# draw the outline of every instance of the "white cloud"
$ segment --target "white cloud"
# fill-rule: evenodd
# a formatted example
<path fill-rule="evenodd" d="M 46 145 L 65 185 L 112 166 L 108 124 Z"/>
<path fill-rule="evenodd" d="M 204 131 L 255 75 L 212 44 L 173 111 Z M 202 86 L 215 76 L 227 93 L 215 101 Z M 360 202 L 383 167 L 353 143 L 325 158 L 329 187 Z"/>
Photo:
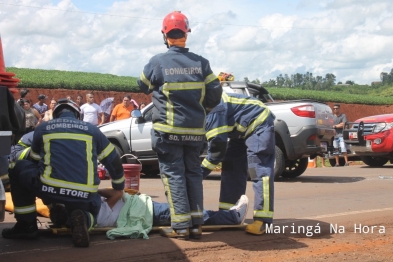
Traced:
<path fill-rule="evenodd" d="M 172 10 L 180 10 L 188 16 L 192 30 L 186 45 L 192 51 L 209 59 L 214 72 L 226 71 L 231 72 L 240 80 L 246 77 L 266 81 L 280 74 L 287 74 L 312 72 L 314 76 L 334 73 L 339 81 L 353 80 L 357 83 L 369 83 L 378 80 L 381 70 L 389 72 L 393 65 L 392 61 L 393 53 L 393 12 L 391 8 L 391 1 L 385 0 L 326 0 L 317 2 L 308 0 L 287 1 L 247 0 L 239 2 L 235 0 L 199 1 L 192 4 L 188 1 L 151 0 L 113 1 L 112 5 L 105 7 L 102 3 L 91 11 L 87 10 L 89 5 L 98 5 L 95 1 L 63 0 L 58 1 L 42 0 L 16 0 L 0 4 L 0 25 L 6 66 L 108 73 L 121 75 L 138 76 L 146 63 L 153 55 L 166 51 L 160 30 L 163 17 Z M 104 10 L 102 14 L 94 14 L 97 9 Z M 83 2 L 83 10 L 79 9 Z"/>

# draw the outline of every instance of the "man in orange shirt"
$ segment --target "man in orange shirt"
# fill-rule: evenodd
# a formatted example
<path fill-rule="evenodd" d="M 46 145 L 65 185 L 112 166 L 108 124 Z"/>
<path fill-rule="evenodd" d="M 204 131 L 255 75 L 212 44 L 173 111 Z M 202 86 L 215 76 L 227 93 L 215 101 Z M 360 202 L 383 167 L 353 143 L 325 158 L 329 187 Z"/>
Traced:
<path fill-rule="evenodd" d="M 131 117 L 131 111 L 134 110 L 134 105 L 130 103 L 131 99 L 131 96 L 129 95 L 125 95 L 123 98 L 123 102 L 120 104 L 116 105 L 111 114 L 110 118 L 110 122 L 117 120 L 119 120 L 126 119 Z"/>

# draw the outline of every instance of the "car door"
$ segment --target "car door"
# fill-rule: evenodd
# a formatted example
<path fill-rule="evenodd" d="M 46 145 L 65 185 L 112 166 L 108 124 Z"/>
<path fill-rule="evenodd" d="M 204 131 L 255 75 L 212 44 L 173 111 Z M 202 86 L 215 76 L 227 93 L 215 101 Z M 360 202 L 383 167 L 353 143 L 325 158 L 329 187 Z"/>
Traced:
<path fill-rule="evenodd" d="M 131 143 L 130 141 L 132 152 L 135 153 L 140 159 L 147 158 L 157 158 L 156 153 L 152 150 L 151 141 L 152 118 L 152 114 L 153 104 L 151 103 L 142 111 L 142 117 L 138 118 L 132 119 L 131 128 Z"/>

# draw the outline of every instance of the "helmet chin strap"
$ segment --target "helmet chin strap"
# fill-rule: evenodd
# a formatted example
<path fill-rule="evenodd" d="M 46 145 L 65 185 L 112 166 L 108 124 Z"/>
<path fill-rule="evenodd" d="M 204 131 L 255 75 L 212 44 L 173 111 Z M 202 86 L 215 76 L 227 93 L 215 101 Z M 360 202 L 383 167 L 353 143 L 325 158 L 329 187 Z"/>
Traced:
<path fill-rule="evenodd" d="M 167 47 L 169 50 L 169 46 L 166 35 L 163 33 L 163 37 L 164 43 Z"/>

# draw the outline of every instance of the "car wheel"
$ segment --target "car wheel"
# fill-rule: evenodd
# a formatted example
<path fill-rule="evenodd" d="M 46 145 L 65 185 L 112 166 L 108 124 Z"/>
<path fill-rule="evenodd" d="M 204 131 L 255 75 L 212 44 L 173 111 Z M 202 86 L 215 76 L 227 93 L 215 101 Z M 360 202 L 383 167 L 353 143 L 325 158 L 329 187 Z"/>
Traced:
<path fill-rule="evenodd" d="M 332 167 L 334 167 L 336 165 L 336 161 L 335 158 L 331 158 L 333 159 L 329 159 L 329 162 Z M 345 162 L 345 159 L 343 158 L 339 158 L 339 164 L 340 166 L 344 166 Z"/>
<path fill-rule="evenodd" d="M 386 164 L 389 160 L 388 158 L 375 157 L 371 156 L 360 156 L 361 160 L 366 164 L 369 166 L 374 167 L 380 167 Z"/>
<path fill-rule="evenodd" d="M 285 178 L 294 178 L 299 176 L 303 174 L 307 168 L 308 164 L 308 158 L 299 158 L 301 159 L 291 160 L 287 160 L 285 169 L 282 174 L 281 176 Z"/>
<path fill-rule="evenodd" d="M 277 146 L 275 146 L 275 155 L 274 172 L 274 180 L 277 180 L 282 174 L 285 168 L 285 158 L 284 154 L 281 149 Z"/>

